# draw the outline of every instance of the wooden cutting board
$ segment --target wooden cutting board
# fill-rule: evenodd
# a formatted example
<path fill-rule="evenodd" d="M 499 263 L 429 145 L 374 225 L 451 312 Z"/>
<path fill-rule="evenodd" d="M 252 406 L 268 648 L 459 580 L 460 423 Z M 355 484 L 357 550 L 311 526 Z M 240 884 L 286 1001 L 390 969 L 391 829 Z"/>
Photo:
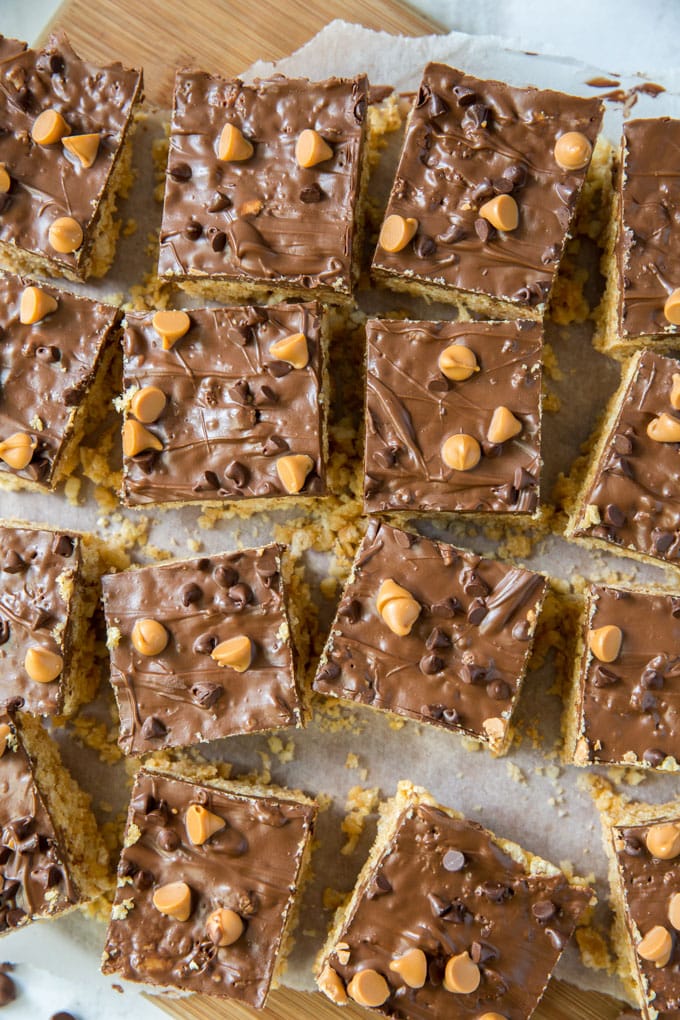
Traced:
<path fill-rule="evenodd" d="M 235 0 L 80 0 L 65 0 L 41 38 L 57 27 L 65 30 L 79 55 L 103 64 L 117 59 L 129 66 L 143 66 L 146 96 L 154 104 L 170 107 L 175 66 L 193 66 L 228 76 L 237 75 L 257 59 L 275 60 L 296 50 L 336 17 L 395 34 L 423 35 L 441 31 L 441 27 L 397 0 Z M 226 1005 L 200 997 L 156 1003 L 176 1020 L 247 1020 L 258 1016 L 266 1020 L 365 1020 L 368 1013 L 357 1007 L 346 1007 L 341 1011 L 321 996 L 281 989 L 271 995 L 267 1010 L 258 1011 L 236 1004 Z M 622 1007 L 612 999 L 595 993 L 587 993 L 553 980 L 534 1020 L 615 1020 Z"/>

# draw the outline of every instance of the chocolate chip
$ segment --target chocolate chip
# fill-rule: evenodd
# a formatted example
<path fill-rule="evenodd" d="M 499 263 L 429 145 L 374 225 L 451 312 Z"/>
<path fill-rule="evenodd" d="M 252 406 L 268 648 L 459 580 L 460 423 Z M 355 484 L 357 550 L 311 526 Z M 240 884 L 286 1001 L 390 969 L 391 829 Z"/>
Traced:
<path fill-rule="evenodd" d="M 67 558 L 72 555 L 75 547 L 75 543 L 73 537 L 62 533 L 61 535 L 57 536 L 53 545 L 54 554 Z"/>
<path fill-rule="evenodd" d="M 193 490 L 198 492 L 208 490 L 218 490 L 220 487 L 219 479 L 214 471 L 209 470 L 204 472 L 199 481 L 193 486 Z"/>
<path fill-rule="evenodd" d="M 234 483 L 237 489 L 243 489 L 247 484 L 250 477 L 250 471 L 241 461 L 232 461 L 227 467 L 225 471 L 225 477 Z"/>
<path fill-rule="evenodd" d="M 277 378 L 281 378 L 289 374 L 293 370 L 293 366 L 287 362 L 283 361 L 277 361 L 275 362 L 268 363 L 266 367 L 270 374 Z"/>
<path fill-rule="evenodd" d="M 0 972 L 0 1007 L 4 1007 L 16 999 L 17 992 L 15 983 L 9 976 L 8 974 Z"/>
<path fill-rule="evenodd" d="M 174 181 L 181 182 L 185 182 L 191 179 L 192 175 L 191 167 L 186 162 L 179 162 L 169 167 L 168 174 Z"/>
<path fill-rule="evenodd" d="M 522 641 L 528 641 L 531 634 L 531 627 L 527 619 L 516 622 L 512 629 L 512 636 L 515 640 Z"/>
<path fill-rule="evenodd" d="M 215 192 L 210 202 L 207 207 L 207 210 L 212 213 L 224 211 L 232 206 L 232 199 L 227 195 L 220 192 Z"/>
<path fill-rule="evenodd" d="M 368 105 L 366 97 L 362 97 L 356 103 L 353 110 L 353 114 L 356 121 L 360 124 L 364 122 L 366 116 Z"/>
<path fill-rule="evenodd" d="M 430 892 L 426 895 L 434 917 L 442 917 L 451 909 L 451 901 L 442 898 L 436 894 Z"/>
<path fill-rule="evenodd" d="M 136 873 L 133 879 L 133 884 L 137 889 L 142 890 L 150 888 L 154 883 L 154 876 L 148 871 L 144 869 L 139 869 Z"/>
<path fill-rule="evenodd" d="M 461 578 L 464 592 L 469 595 L 475 597 L 484 597 L 489 594 L 490 589 L 489 586 L 483 579 L 474 569 L 466 568 L 462 573 Z"/>
<path fill-rule="evenodd" d="M 210 633 L 204 633 L 195 640 L 193 646 L 193 652 L 196 654 L 205 654 L 210 655 L 219 642 L 218 636 Z"/>
<path fill-rule="evenodd" d="M 525 184 L 527 176 L 527 169 L 521 164 L 514 164 L 504 169 L 502 176 L 510 181 L 514 188 L 520 188 Z"/>
<path fill-rule="evenodd" d="M 228 593 L 229 597 L 233 603 L 235 608 L 239 611 L 243 610 L 247 604 L 253 601 L 253 592 L 249 585 L 241 582 L 229 588 Z"/>
<path fill-rule="evenodd" d="M 445 723 L 449 725 L 455 725 L 460 724 L 461 720 L 460 714 L 453 708 L 448 708 L 450 709 L 445 709 L 442 715 L 442 718 Z"/>
<path fill-rule="evenodd" d="M 453 244 L 464 239 L 467 235 L 467 232 L 461 224 L 457 223 L 452 223 L 448 229 L 437 236 L 437 240 L 443 244 Z"/>
<path fill-rule="evenodd" d="M 474 103 L 476 99 L 476 93 L 471 89 L 467 87 L 458 85 L 453 87 L 452 91 L 460 107 L 464 108 L 468 107 Z"/>
<path fill-rule="evenodd" d="M 212 236 L 210 242 L 212 250 L 217 253 L 224 251 L 227 241 L 227 236 L 225 232 L 217 230 Z"/>
<path fill-rule="evenodd" d="M 565 942 L 565 937 L 559 932 L 554 929 L 546 928 L 546 934 L 550 942 L 556 950 L 560 951 L 564 948 Z"/>
<path fill-rule="evenodd" d="M 476 184 L 472 190 L 470 196 L 473 201 L 478 204 L 483 202 L 494 194 L 494 189 L 490 178 L 484 177 L 481 181 Z"/>
<path fill-rule="evenodd" d="M 557 913 L 557 905 L 552 901 L 547 899 L 545 900 L 540 900 L 533 904 L 532 909 L 533 916 L 541 923 L 545 923 L 555 917 Z"/>
<path fill-rule="evenodd" d="M 433 675 L 443 670 L 444 666 L 444 661 L 438 656 L 431 653 L 420 659 L 419 665 L 420 671 L 426 675 Z"/>
<path fill-rule="evenodd" d="M 476 893 L 483 896 L 492 902 L 496 903 L 500 903 L 510 898 L 514 895 L 514 891 L 511 887 L 499 882 L 486 881 L 480 884 L 476 889 Z"/>
<path fill-rule="evenodd" d="M 288 441 L 279 436 L 274 434 L 266 439 L 262 447 L 263 456 L 275 456 L 289 449 Z"/>
<path fill-rule="evenodd" d="M 50 1020 L 77 1020 L 72 1014 L 65 1011 L 59 1011 L 51 1016 Z"/>
<path fill-rule="evenodd" d="M 341 670 L 338 664 L 331 660 L 330 660 L 322 666 L 317 675 L 317 680 L 324 682 L 335 680 L 340 675 Z"/>
<path fill-rule="evenodd" d="M 144 722 L 141 729 L 141 735 L 146 740 L 162 739 L 166 734 L 167 729 L 161 720 L 154 716 L 149 716 Z"/>
<path fill-rule="evenodd" d="M 478 964 L 484 964 L 498 957 L 498 951 L 490 944 L 480 940 L 476 940 L 471 943 L 470 950 L 470 956 L 474 963 Z"/>
<path fill-rule="evenodd" d="M 6 920 L 9 927 L 16 928 L 24 921 L 26 914 L 22 909 L 15 908 L 10 910 L 9 910 L 6 916 Z"/>
<path fill-rule="evenodd" d="M 193 684 L 190 690 L 192 698 L 201 708 L 207 709 L 213 707 L 222 696 L 224 692 L 223 686 L 209 681 L 200 681 Z M 196 645 L 198 642 L 194 643 L 194 650 L 197 651 Z"/>
<path fill-rule="evenodd" d="M 654 529 L 652 532 L 652 538 L 655 551 L 660 554 L 665 554 L 671 547 L 674 544 L 676 536 L 673 532 L 664 531 L 659 529 Z"/>
<path fill-rule="evenodd" d="M 642 841 L 635 836 L 624 833 L 623 839 L 624 843 L 623 848 L 624 853 L 628 856 L 637 857 L 641 855 L 643 851 L 643 846 Z"/>
<path fill-rule="evenodd" d="M 367 891 L 367 899 L 374 899 L 392 892 L 392 886 L 389 880 L 381 873 L 377 873 L 374 877 Z"/>
<path fill-rule="evenodd" d="M 654 657 L 646 666 L 642 672 L 640 681 L 641 687 L 647 690 L 661 689 L 664 684 L 664 674 L 662 670 L 658 668 L 660 664 L 658 657 Z"/>
<path fill-rule="evenodd" d="M 306 204 L 312 204 L 319 203 L 324 197 L 324 193 L 319 185 L 315 182 L 310 185 L 303 188 L 300 192 L 300 200 Z"/>
<path fill-rule="evenodd" d="M 461 127 L 466 132 L 474 132 L 482 128 L 488 127 L 490 116 L 490 110 L 486 105 L 474 102 L 468 106 L 464 115 L 461 121 Z"/>
<path fill-rule="evenodd" d="M 483 243 L 487 243 L 493 236 L 495 232 L 489 221 L 481 217 L 477 217 L 474 222 L 474 228 L 477 235 Z"/>
<path fill-rule="evenodd" d="M 608 504 L 604 513 L 604 519 L 607 524 L 613 527 L 618 528 L 622 527 L 626 521 L 626 517 L 623 511 L 615 504 Z"/>
<path fill-rule="evenodd" d="M 499 178 L 494 178 L 491 182 L 494 194 L 509 194 L 513 191 L 514 185 L 510 178 L 504 176 Z"/>
<path fill-rule="evenodd" d="M 670 602 L 671 604 L 671 615 L 675 618 L 680 617 L 680 597 L 676 596 L 671 596 Z"/>
<path fill-rule="evenodd" d="M 658 704 L 656 697 L 648 691 L 641 696 L 639 704 L 642 713 L 647 714 L 653 713 L 656 709 Z"/>
<path fill-rule="evenodd" d="M 642 757 L 644 762 L 657 769 L 662 764 L 665 759 L 666 755 L 663 750 L 656 748 L 648 748 L 643 753 Z"/>
<path fill-rule="evenodd" d="M 462 604 L 454 597 L 447 597 L 432 605 L 431 610 L 433 615 L 445 618 L 452 618 L 458 613 L 462 612 Z"/>
<path fill-rule="evenodd" d="M 464 853 L 458 850 L 453 849 L 448 851 L 443 855 L 442 864 L 444 869 L 450 872 L 458 872 L 465 866 L 466 860 Z"/>
<path fill-rule="evenodd" d="M 190 582 L 182 587 L 180 595 L 181 601 L 184 606 L 188 606 L 197 603 L 201 599 L 203 592 L 199 585 L 193 582 Z"/>
<path fill-rule="evenodd" d="M 413 247 L 414 251 L 419 257 L 424 258 L 432 256 L 436 250 L 436 244 L 433 238 L 425 234 L 419 234 L 413 242 Z"/>
<path fill-rule="evenodd" d="M 51 73 L 58 75 L 63 74 L 66 65 L 63 57 L 59 53 L 50 54 L 49 65 Z"/>
<path fill-rule="evenodd" d="M 4 618 L 5 617 L 0 616 L 0 645 L 4 644 L 9 640 L 10 634 L 10 626 L 9 621 Z"/>
<path fill-rule="evenodd" d="M 446 113 L 449 109 L 449 107 L 445 100 L 436 92 L 432 92 L 429 101 L 429 113 L 432 118 L 436 118 Z"/>
<path fill-rule="evenodd" d="M 27 568 L 27 565 L 19 554 L 15 550 L 11 550 L 7 553 L 1 569 L 6 573 L 11 574 L 16 574 L 21 572 Z"/>
<path fill-rule="evenodd" d="M 49 864 L 44 867 L 37 868 L 32 872 L 32 876 L 43 888 L 48 889 L 53 888 L 59 884 L 62 879 L 62 871 L 54 864 Z"/>
<path fill-rule="evenodd" d="M 431 984 L 436 987 L 440 986 L 443 982 L 445 974 L 445 970 L 446 960 L 436 958 L 429 961 L 428 966 L 428 978 Z"/>
<path fill-rule="evenodd" d="M 486 678 L 486 670 L 480 665 L 473 663 L 463 663 L 459 670 L 459 677 L 461 681 L 467 684 L 472 685 L 483 682 Z"/>
<path fill-rule="evenodd" d="M 202 225 L 193 219 L 187 225 L 184 230 L 184 235 L 188 240 L 195 241 L 199 239 L 202 235 L 203 231 Z"/>
<path fill-rule="evenodd" d="M 226 565 L 219 565 L 214 572 L 214 579 L 217 584 L 224 589 L 228 589 L 234 586 L 238 581 L 239 576 L 237 571 L 233 567 Z"/>
<path fill-rule="evenodd" d="M 428 636 L 425 643 L 428 650 L 432 651 L 436 649 L 441 649 L 451 647 L 451 639 L 447 633 L 439 627 L 434 627 Z"/>
<path fill-rule="evenodd" d="M 443 376 L 433 376 L 427 383 L 427 387 L 428 391 L 436 395 L 443 395 L 449 392 L 450 388 L 449 382 L 447 378 Z"/>
<path fill-rule="evenodd" d="M 163 828 L 158 831 L 157 840 L 158 846 L 163 850 L 167 852 L 171 852 L 177 849 L 181 842 L 180 838 L 175 831 L 169 828 Z"/>
<path fill-rule="evenodd" d="M 46 363 L 55 363 L 60 361 L 61 357 L 61 353 L 58 347 L 52 345 L 50 346 L 38 346 L 35 353 L 36 358 Z"/>
<path fill-rule="evenodd" d="M 505 701 L 510 699 L 512 695 L 512 691 L 509 685 L 504 681 L 500 679 L 495 679 L 487 684 L 486 689 L 488 696 L 494 700 L 501 701 Z"/>
<path fill-rule="evenodd" d="M 633 478 L 633 470 L 629 462 L 625 457 L 617 455 L 612 455 L 605 466 L 604 470 L 614 474 L 630 478 Z"/>
<path fill-rule="evenodd" d="M 485 602 L 482 598 L 474 598 L 470 604 L 467 613 L 467 620 L 473 625 L 478 626 L 484 619 L 488 613 L 488 608 Z"/>
<path fill-rule="evenodd" d="M 597 688 L 605 688 L 613 685 L 619 682 L 620 677 L 607 667 L 598 664 L 594 668 L 591 679 L 593 686 Z"/>
<path fill-rule="evenodd" d="M 351 624 L 358 622 L 361 617 L 361 604 L 358 599 L 351 599 L 349 602 L 341 604 L 338 610 L 338 615 L 346 619 Z"/>

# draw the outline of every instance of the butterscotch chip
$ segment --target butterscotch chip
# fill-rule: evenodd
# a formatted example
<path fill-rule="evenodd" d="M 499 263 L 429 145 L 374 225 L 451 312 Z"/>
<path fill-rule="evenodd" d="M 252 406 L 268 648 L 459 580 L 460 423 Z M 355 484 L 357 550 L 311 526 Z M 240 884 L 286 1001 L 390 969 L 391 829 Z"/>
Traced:
<path fill-rule="evenodd" d="M 145 656 L 154 656 L 160 654 L 167 646 L 169 639 L 169 634 L 165 627 L 158 621 L 149 618 L 145 618 L 136 621 L 133 627 L 131 638 L 132 645 L 139 653 Z"/>
<path fill-rule="evenodd" d="M 299 369 L 306 367 L 309 361 L 309 351 L 306 336 L 302 333 L 295 333 L 281 339 L 273 343 L 269 348 L 269 353 L 277 359 L 291 364 L 294 368 Z"/>
<path fill-rule="evenodd" d="M 468 471 L 477 466 L 481 458 L 481 448 L 477 440 L 473 437 L 464 433 L 460 433 L 447 438 L 443 444 L 441 450 L 442 459 L 449 468 L 460 471 Z"/>
<path fill-rule="evenodd" d="M 464 381 L 471 377 L 474 373 L 480 371 L 475 354 L 471 349 L 461 344 L 452 344 L 441 353 L 438 360 L 438 365 L 442 373 L 448 378 L 454 381 Z"/>
<path fill-rule="evenodd" d="M 201 846 L 217 832 L 223 829 L 226 824 L 225 820 L 219 816 L 211 812 L 201 805 L 197 804 L 191 804 L 186 811 L 185 822 L 188 837 L 193 845 Z"/>
<path fill-rule="evenodd" d="M 62 144 L 67 151 L 74 155 L 85 168 L 90 168 L 94 163 L 97 155 L 100 142 L 100 133 L 89 133 L 87 134 L 73 135 L 62 138 Z"/>
<path fill-rule="evenodd" d="M 276 463 L 277 472 L 282 484 L 289 494 L 299 493 L 305 485 L 306 480 L 314 465 L 312 458 L 305 454 L 294 454 L 279 457 Z"/>
<path fill-rule="evenodd" d="M 512 413 L 506 406 L 499 406 L 494 410 L 488 430 L 487 437 L 490 443 L 497 444 L 501 444 L 521 433 L 522 429 L 522 423 Z"/>
<path fill-rule="evenodd" d="M 447 991 L 458 994 L 470 994 L 478 989 L 481 978 L 481 973 L 478 966 L 473 962 L 467 952 L 450 957 L 446 965 L 443 984 Z"/>
<path fill-rule="evenodd" d="M 22 293 L 20 303 L 20 323 L 25 324 L 33 324 L 39 322 L 49 314 L 57 310 L 58 302 L 55 298 L 36 286 L 27 286 Z"/>
<path fill-rule="evenodd" d="M 477 1020 L 507 1020 L 506 1017 L 496 1012 L 488 1012 L 481 1015 Z"/>
<path fill-rule="evenodd" d="M 58 111 L 51 109 L 47 109 L 40 114 L 33 123 L 31 134 L 33 141 L 41 145 L 50 145 L 60 141 L 65 136 L 70 134 L 70 129 L 66 121 Z"/>
<path fill-rule="evenodd" d="M 516 201 L 510 195 L 500 194 L 486 202 L 479 208 L 479 215 L 497 229 L 501 231 L 511 231 L 517 228 L 519 221 L 519 209 Z"/>
<path fill-rule="evenodd" d="M 668 322 L 674 325 L 680 325 L 680 288 L 676 288 L 668 297 L 664 305 L 664 315 Z"/>
<path fill-rule="evenodd" d="M 333 1001 L 339 1005 L 343 1005 L 348 1002 L 348 998 L 343 981 L 334 969 L 326 965 L 318 978 L 318 984 L 322 991 Z"/>
<path fill-rule="evenodd" d="M 31 679 L 40 683 L 50 683 L 57 679 L 62 672 L 64 663 L 61 655 L 41 646 L 37 645 L 29 647 L 26 653 L 24 663 L 26 671 Z"/>
<path fill-rule="evenodd" d="M 595 657 L 602 662 L 612 663 L 619 655 L 623 638 L 623 634 L 620 628 L 614 625 L 608 625 L 590 630 L 588 637 L 589 647 Z"/>
<path fill-rule="evenodd" d="M 187 921 L 191 913 L 191 888 L 184 882 L 178 881 L 161 886 L 154 891 L 153 898 L 153 904 L 158 911 L 180 922 Z"/>
<path fill-rule="evenodd" d="M 653 440 L 660 443 L 673 443 L 680 442 L 680 420 L 665 412 L 652 419 L 647 426 L 647 435 Z"/>
<path fill-rule="evenodd" d="M 680 892 L 671 895 L 668 908 L 668 917 L 672 926 L 676 931 L 680 931 Z"/>
<path fill-rule="evenodd" d="M 390 970 L 399 974 L 408 987 L 417 989 L 424 986 L 427 976 L 428 968 L 427 959 L 424 952 L 418 948 L 413 948 L 400 957 L 391 961 L 389 965 Z"/>
<path fill-rule="evenodd" d="M 160 439 L 143 426 L 141 423 L 132 419 L 129 419 L 124 422 L 122 433 L 122 439 L 123 451 L 126 457 L 133 457 L 145 450 L 151 449 L 159 451 L 163 449 L 163 444 Z"/>
<path fill-rule="evenodd" d="M 647 833 L 646 840 L 647 848 L 654 858 L 664 860 L 672 860 L 680 854 L 680 826 L 672 823 L 659 823 L 650 827 Z"/>
<path fill-rule="evenodd" d="M 17 432 L 0 442 L 0 458 L 10 467 L 16 470 L 21 470 L 27 467 L 31 460 L 37 445 L 36 440 L 26 433 Z"/>
<path fill-rule="evenodd" d="M 569 171 L 580 170 L 587 166 L 592 156 L 592 146 L 587 137 L 580 132 L 573 131 L 564 133 L 556 142 L 554 148 L 555 160 L 562 169 Z"/>
<path fill-rule="evenodd" d="M 390 214 L 385 220 L 382 226 L 379 239 L 379 246 L 384 250 L 391 253 L 399 252 L 405 248 L 415 235 L 418 227 L 418 221 L 414 218 L 405 218 L 397 214 Z"/>
<path fill-rule="evenodd" d="M 0 758 L 3 756 L 6 750 L 9 738 L 11 735 L 11 729 L 9 725 L 3 722 L 0 726 Z"/>
<path fill-rule="evenodd" d="M 670 402 L 673 408 L 680 411 L 680 374 L 677 373 L 672 375 L 672 385 L 670 397 Z"/>
<path fill-rule="evenodd" d="M 414 598 L 411 593 L 391 579 L 383 581 L 377 594 L 376 603 L 377 609 L 390 630 L 399 636 L 405 636 L 409 634 L 421 611 L 421 606 Z"/>
<path fill-rule="evenodd" d="M 250 667 L 253 656 L 253 642 L 247 635 L 238 635 L 220 643 L 212 650 L 211 657 L 221 666 L 230 668 L 240 673 L 244 672 Z"/>
<path fill-rule="evenodd" d="M 206 931 L 213 944 L 221 947 L 225 947 L 234 944 L 241 936 L 244 930 L 244 924 L 238 913 L 231 909 L 225 908 L 218 908 L 209 915 L 206 921 Z"/>
<path fill-rule="evenodd" d="M 350 997 L 360 1005 L 374 1008 L 382 1005 L 390 997 L 390 988 L 384 977 L 373 969 L 367 968 L 356 973 L 346 989 Z"/>
<path fill-rule="evenodd" d="M 138 421 L 148 424 L 156 421 L 162 413 L 166 405 L 167 399 L 162 390 L 154 386 L 145 386 L 135 392 L 130 402 L 130 411 Z"/>
<path fill-rule="evenodd" d="M 82 228 L 76 220 L 69 216 L 56 218 L 50 226 L 48 233 L 49 243 L 55 251 L 65 254 L 73 253 L 80 247 L 83 241 L 83 233 Z"/>
<path fill-rule="evenodd" d="M 187 333 L 191 325 L 191 319 L 185 311 L 176 310 L 159 311 L 154 314 L 152 321 L 153 327 L 162 339 L 163 348 L 167 350 L 172 348 L 175 343 Z"/>
<path fill-rule="evenodd" d="M 349 945 L 345 942 L 338 942 L 335 947 L 335 954 L 340 964 L 345 965 L 349 963 L 351 954 Z"/>
<path fill-rule="evenodd" d="M 6 168 L 5 164 L 0 163 L 0 194 L 5 194 L 9 192 L 11 188 L 11 178 L 9 173 Z"/>
<path fill-rule="evenodd" d="M 244 161 L 250 158 L 253 154 L 254 149 L 251 143 L 243 134 L 239 128 L 232 124 L 226 124 L 223 128 L 219 138 L 218 149 L 218 158 L 226 162 L 239 161 Z"/>
<path fill-rule="evenodd" d="M 376 599 L 376 606 L 381 615 L 386 604 L 393 599 L 413 599 L 412 594 L 402 586 L 398 584 L 392 579 L 386 579 L 381 584 Z"/>
<path fill-rule="evenodd" d="M 333 157 L 333 150 L 315 129 L 304 129 L 297 139 L 295 153 L 297 162 L 301 167 L 310 168 Z"/>
<path fill-rule="evenodd" d="M 655 963 L 657 967 L 663 967 L 668 963 L 672 950 L 673 941 L 670 933 L 664 926 L 656 925 L 648 932 L 636 947 L 638 955 L 643 959 Z"/>

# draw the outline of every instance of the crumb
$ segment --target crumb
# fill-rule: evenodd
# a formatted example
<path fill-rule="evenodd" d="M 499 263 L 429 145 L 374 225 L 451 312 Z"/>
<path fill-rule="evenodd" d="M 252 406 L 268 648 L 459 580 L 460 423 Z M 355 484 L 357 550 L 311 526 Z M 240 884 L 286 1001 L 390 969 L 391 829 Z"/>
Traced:
<path fill-rule="evenodd" d="M 345 807 L 346 814 L 340 827 L 347 838 L 340 851 L 344 856 L 353 853 L 363 832 L 368 815 L 377 809 L 379 798 L 379 787 L 365 788 L 359 786 L 354 786 L 349 791 Z"/>

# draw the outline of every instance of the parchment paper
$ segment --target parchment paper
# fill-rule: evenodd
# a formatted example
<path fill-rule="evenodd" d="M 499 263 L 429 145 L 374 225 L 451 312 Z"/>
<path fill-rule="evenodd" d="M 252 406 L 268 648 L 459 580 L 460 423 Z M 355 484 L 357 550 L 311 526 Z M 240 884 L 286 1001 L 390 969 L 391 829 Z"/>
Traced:
<path fill-rule="evenodd" d="M 304 731 L 282 732 L 283 742 L 294 739 L 294 760 L 284 764 L 270 751 L 267 737 L 232 738 L 203 748 L 207 755 L 234 763 L 234 773 L 262 769 L 262 755 L 269 755 L 274 782 L 332 796 L 332 804 L 319 818 L 320 847 L 314 860 L 315 880 L 306 892 L 299 936 L 286 979 L 292 987 L 311 988 L 310 966 L 331 916 L 321 905 L 325 887 L 349 891 L 373 837 L 374 822 L 370 820 L 354 854 L 338 853 L 345 840 L 340 828 L 348 789 L 357 784 L 379 788 L 384 796 L 393 792 L 397 779 L 408 778 L 427 787 L 445 803 L 557 863 L 570 860 L 578 874 L 594 874 L 600 899 L 607 903 L 606 870 L 598 820 L 588 794 L 576 784 L 583 771 L 561 766 L 555 756 L 561 703 L 550 691 L 554 678 L 550 662 L 527 679 L 518 720 L 525 737 L 506 759 L 494 760 L 485 752 L 471 753 L 456 736 L 410 723 L 395 732 L 383 717 L 366 710 L 353 713 L 362 732 L 332 732 L 317 720 Z M 426 60 L 442 59 L 477 75 L 592 95 L 585 81 L 604 72 L 572 60 L 508 50 L 498 38 L 457 34 L 404 40 L 336 21 L 298 52 L 274 66 L 257 64 L 244 76 L 250 78 L 276 70 L 316 78 L 367 70 L 373 84 L 391 83 L 404 92 L 415 89 Z M 71 1009 L 80 1019 L 159 1016 L 131 984 L 122 993 L 97 972 L 105 929 L 97 922 L 72 915 L 54 922 L 35 924 L 3 941 L 3 955 L 19 964 L 15 975 L 23 995 L 5 1010 L 8 1020 Z M 548 328 L 546 337 L 559 361 L 560 378 L 548 381 L 561 403 L 561 412 L 544 415 L 544 494 L 549 494 L 560 470 L 566 472 L 620 377 L 616 364 L 592 351 L 589 324 Z M 140 178 L 122 212 L 137 221 L 137 232 L 123 238 L 110 276 L 84 292 L 118 300 L 149 270 L 148 236 L 158 231 L 161 208 L 149 200 L 153 174 L 150 144 L 162 131 L 158 117 L 141 126 L 136 158 Z M 149 542 L 178 556 L 191 555 L 194 539 L 208 552 L 235 548 L 239 542 L 260 544 L 271 538 L 271 519 L 220 523 L 212 530 L 201 530 L 196 508 L 151 515 Z M 80 506 L 69 505 L 62 493 L 0 495 L 1 514 L 108 533 L 120 528 L 124 520 L 141 521 L 136 513 L 104 512 L 85 482 Z M 107 766 L 63 730 L 57 733 L 67 764 L 93 797 L 101 820 L 109 820 L 125 806 L 128 791 L 124 766 Z M 598 580 L 619 569 L 622 578 L 632 579 L 636 573 L 630 562 L 586 552 L 551 535 L 540 540 L 525 563 L 569 582 L 579 575 Z M 633 115 L 680 114 L 680 70 L 651 70 L 647 76 L 669 90 L 655 99 L 640 94 Z M 368 311 L 410 307 L 413 317 L 450 318 L 453 310 L 442 305 L 420 308 L 405 297 L 362 290 L 359 303 Z M 558 976 L 584 986 L 621 995 L 620 984 L 603 973 L 584 969 L 572 947 L 559 965 Z M 466 525 L 456 525 L 444 537 L 480 552 L 498 552 L 497 543 Z M 654 802 L 677 793 L 676 780 L 652 775 L 634 793 Z M 621 133 L 622 105 L 608 102 L 605 132 L 616 141 Z M 396 138 L 385 157 L 378 186 L 385 190 L 399 149 Z M 324 577 L 326 564 L 312 554 L 306 558 L 310 576 Z M 664 572 L 649 567 L 636 575 L 663 583 Z M 349 752 L 356 754 L 366 774 L 344 767 Z M 641 78 L 620 78 L 623 90 L 641 83 Z M 132 557 L 144 563 L 150 550 L 136 549 Z M 526 734 L 528 730 L 540 732 L 539 748 Z M 608 908 L 601 907 L 600 921 L 608 924 Z M 597 292 L 597 273 L 593 270 L 592 292 Z M 332 603 L 324 603 L 326 618 L 332 613 Z M 106 713 L 107 697 L 102 696 L 99 708 Z"/>

